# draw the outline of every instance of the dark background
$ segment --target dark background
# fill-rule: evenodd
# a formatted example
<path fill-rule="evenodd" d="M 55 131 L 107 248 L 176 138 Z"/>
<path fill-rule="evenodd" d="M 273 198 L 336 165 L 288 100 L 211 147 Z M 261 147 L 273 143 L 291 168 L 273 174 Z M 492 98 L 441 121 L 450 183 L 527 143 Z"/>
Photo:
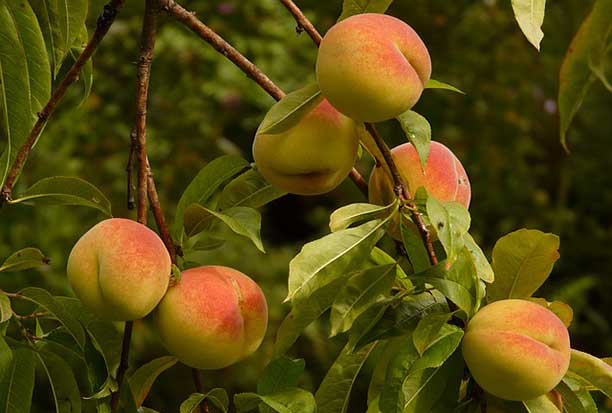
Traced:
<path fill-rule="evenodd" d="M 561 257 L 538 296 L 565 301 L 573 307 L 572 347 L 603 357 L 612 353 L 611 308 L 612 228 L 610 214 L 612 207 L 612 95 L 597 83 L 590 91 L 569 132 L 570 155 L 566 154 L 559 143 L 559 119 L 556 103 L 559 67 L 570 41 L 591 6 L 592 1 L 562 0 L 548 3 L 540 54 L 523 37 L 512 15 L 510 0 L 397 1 L 388 12 L 413 26 L 429 47 L 433 65 L 433 78 L 453 84 L 468 94 L 464 96 L 446 91 L 427 90 L 415 108 L 432 123 L 433 137 L 451 148 L 463 162 L 472 183 L 472 232 L 488 256 L 497 238 L 522 226 L 557 233 L 561 238 Z M 168 17 L 162 14 L 153 64 L 149 108 L 149 156 L 166 216 L 171 219 L 180 195 L 195 174 L 209 161 L 222 154 L 233 153 L 252 161 L 251 148 L 254 132 L 273 99 L 212 48 Z M 141 2 L 129 2 L 95 56 L 95 80 L 92 95 L 76 109 L 81 91 L 73 88 L 45 130 L 14 192 L 18 193 L 42 177 L 58 175 L 80 176 L 96 185 L 112 200 L 114 216 L 133 216 L 125 207 L 125 167 L 134 112 L 135 67 L 140 29 Z M 263 237 L 268 253 L 263 256 L 248 241 L 234 239 L 218 250 L 197 257 L 202 263 L 231 265 L 258 281 L 269 299 L 270 323 L 266 340 L 254 357 L 225 370 L 205 374 L 205 387 L 226 387 L 232 392 L 255 390 L 258 375 L 270 359 L 275 331 L 289 308 L 281 303 L 286 294 L 288 263 L 303 244 L 326 233 L 329 213 L 345 203 L 365 201 L 349 179 L 331 194 L 314 197 L 285 196 L 263 208 Z M 296 35 L 293 17 L 275 0 L 243 1 L 183 1 L 184 5 L 246 55 L 287 93 L 314 80 L 315 47 L 306 34 Z M 23 247 L 36 246 L 51 258 L 51 266 L 40 270 L 0 275 L 0 287 L 10 291 L 33 285 L 50 289 L 55 294 L 71 295 L 65 276 L 65 262 L 73 244 L 92 225 L 103 218 L 97 211 L 76 207 L 30 207 L 19 205 L 0 209 L 0 260 Z M 328 332 L 324 321 L 310 326 L 290 353 L 308 361 L 303 386 L 314 390 L 342 344 L 327 338 Z M 167 412 L 178 411 L 178 404 L 194 390 L 189 369 L 179 365 L 161 375 L 145 405 Z M 165 353 L 148 321 L 136 322 L 131 365 L 139 365 Z M 340 14 L 341 1 L 302 0 L 297 2 L 323 34 Z M 406 141 L 398 125 L 390 121 L 378 128 L 392 147 Z M 40 375 L 33 411 L 52 411 L 50 396 Z M 90 28 L 102 4 L 90 2 Z M 369 174 L 366 159 L 358 165 L 365 177 Z M 367 381 L 358 381 L 358 392 L 367 390 Z"/>

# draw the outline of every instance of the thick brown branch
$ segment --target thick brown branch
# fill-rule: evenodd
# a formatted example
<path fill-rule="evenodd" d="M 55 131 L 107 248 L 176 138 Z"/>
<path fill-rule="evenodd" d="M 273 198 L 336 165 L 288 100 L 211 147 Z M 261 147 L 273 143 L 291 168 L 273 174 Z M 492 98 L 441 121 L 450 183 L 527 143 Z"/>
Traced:
<path fill-rule="evenodd" d="M 264 90 L 277 101 L 284 97 L 285 93 L 271 80 L 253 63 L 244 56 L 225 40 L 210 28 L 200 21 L 193 12 L 188 11 L 173 0 L 161 0 L 162 8 L 190 29 L 240 68 L 245 74 L 251 78 Z M 349 176 L 364 193 L 367 198 L 367 184 L 358 171 L 353 167 Z M 312 24 L 308 23 L 309 27 L 320 37 Z M 291 3 L 294 8 L 299 11 L 295 5 Z M 309 20 L 304 17 L 305 22 Z"/>
<path fill-rule="evenodd" d="M 292 0 L 280 0 L 283 5 L 287 8 L 294 17 L 298 25 L 297 28 L 298 32 L 305 30 L 317 46 L 321 43 L 322 37 L 311 22 L 309 21 L 297 5 L 294 4 Z"/>
<path fill-rule="evenodd" d="M 93 54 L 108 31 L 125 0 L 112 0 L 104 6 L 104 10 L 98 18 L 96 28 L 92 36 L 84 49 L 52 95 L 50 99 L 44 107 L 38 114 L 38 118 L 26 140 L 17 152 L 15 159 L 9 171 L 3 187 L 0 191 L 0 204 L 11 199 L 12 191 L 15 182 L 26 161 L 33 146 L 38 138 L 46 123 L 64 96 L 68 87 L 76 81 L 82 68 Z"/>

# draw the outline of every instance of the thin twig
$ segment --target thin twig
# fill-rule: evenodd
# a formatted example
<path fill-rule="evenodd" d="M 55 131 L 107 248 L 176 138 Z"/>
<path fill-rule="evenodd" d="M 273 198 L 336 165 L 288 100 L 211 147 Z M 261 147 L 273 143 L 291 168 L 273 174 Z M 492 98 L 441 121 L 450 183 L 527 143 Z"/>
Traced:
<path fill-rule="evenodd" d="M 176 248 L 169 229 L 163 214 L 152 173 L 147 159 L 147 178 L 148 176 L 147 188 L 149 203 L 162 240 L 167 249 L 173 264 L 176 264 L 177 255 Z"/>
<path fill-rule="evenodd" d="M 230 44 L 196 17 L 194 13 L 187 10 L 173 0 L 161 0 L 162 8 L 175 18 L 186 26 L 226 57 L 242 70 L 246 75 L 252 79 L 265 91 L 277 101 L 283 98 L 285 94 L 274 82 L 253 63 L 244 56 Z M 367 197 L 367 183 L 356 169 L 353 167 L 349 176 Z M 315 34 L 317 30 L 310 24 Z"/>
<path fill-rule="evenodd" d="M 126 168 L 127 182 L 127 208 L 132 211 L 135 207 L 135 198 L 134 194 L 135 188 L 133 180 L 133 167 L 136 150 L 137 142 L 137 138 L 136 133 L 134 128 L 130 133 L 130 146 L 128 160 Z"/>
<path fill-rule="evenodd" d="M 95 51 L 113 23 L 118 12 L 125 0 L 112 0 L 105 5 L 103 11 L 98 18 L 95 31 L 86 46 L 52 95 L 50 99 L 44 107 L 38 114 L 38 118 L 23 145 L 19 148 L 14 161 L 7 175 L 4 185 L 0 191 L 0 205 L 5 202 L 11 200 L 13 187 L 16 180 L 25 163 L 34 144 L 37 140 L 46 123 L 64 96 L 68 87 L 76 81 L 82 68 Z"/>
<path fill-rule="evenodd" d="M 146 129 L 147 103 L 150 69 L 155 41 L 159 8 L 158 0 L 146 0 L 142 28 L 140 54 L 137 67 L 136 112 L 136 118 L 134 127 L 137 157 L 139 162 L 137 192 L 138 190 L 138 198 L 137 221 L 142 224 L 146 225 L 147 219 L 147 185 L 149 168 L 146 149 Z M 113 413 L 117 412 L 121 392 L 125 384 L 125 375 L 128 365 L 130 345 L 133 325 L 133 321 L 127 321 L 125 325 L 120 362 L 117 373 L 118 390 L 111 397 L 111 409 Z M 130 157 L 134 151 L 134 140 L 131 136 Z"/>
<path fill-rule="evenodd" d="M 197 392 L 203 394 L 204 392 L 200 372 L 197 368 L 192 368 L 192 374 L 195 387 Z M 205 398 L 204 400 L 200 405 L 200 412 L 203 413 L 208 413 L 210 412 L 208 404 L 208 402 Z"/>
<path fill-rule="evenodd" d="M 321 43 L 322 37 L 313 25 L 305 16 L 298 6 L 294 4 L 292 0 L 279 0 L 290 12 L 294 17 L 298 25 L 297 30 L 298 33 L 304 30 L 311 38 L 317 46 Z"/>
<path fill-rule="evenodd" d="M 367 130 L 373 138 L 382 154 L 385 162 L 389 168 L 392 176 L 394 187 L 394 191 L 399 198 L 402 199 L 403 203 L 409 210 L 428 252 L 429 258 L 432 265 L 436 265 L 438 261 L 429 232 L 408 191 L 407 187 L 402 178 L 390 152 L 389 148 L 377 132 L 373 124 L 367 122 L 365 125 Z M 300 26 L 306 30 L 317 46 L 320 44 L 322 38 L 312 24 L 299 8 L 290 0 L 280 0 L 283 5 L 290 11 Z M 376 166 L 380 167 L 380 161 L 376 158 Z M 360 185 L 354 178 L 353 180 Z"/>

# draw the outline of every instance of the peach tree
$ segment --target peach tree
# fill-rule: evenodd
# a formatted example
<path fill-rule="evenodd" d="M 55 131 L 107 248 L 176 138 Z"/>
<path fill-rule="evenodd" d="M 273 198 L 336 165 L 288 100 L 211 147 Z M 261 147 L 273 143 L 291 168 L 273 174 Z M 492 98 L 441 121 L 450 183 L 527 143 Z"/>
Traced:
<path fill-rule="evenodd" d="M 458 88 L 431 78 L 433 63 L 426 44 L 406 22 L 385 14 L 392 0 L 344 0 L 338 22 L 322 37 L 292 0 L 279 0 L 319 49 L 315 70 L 317 82 L 285 95 L 261 70 L 192 13 L 173 0 L 145 0 L 134 103 L 135 114 L 128 157 L 128 205 L 135 219 L 113 218 L 111 203 L 97 187 L 78 177 L 49 176 L 17 194 L 12 190 L 32 150 L 68 89 L 79 81 L 88 94 L 93 80 L 91 58 L 121 10 L 124 0 L 111 0 L 103 9 L 91 34 L 85 24 L 89 4 L 82 0 L 0 0 L 0 97 L 2 141 L 0 203 L 5 208 L 54 205 L 93 207 L 105 218 L 82 236 L 70 252 L 66 274 L 75 296 L 54 296 L 44 289 L 26 286 L 19 291 L 0 290 L 0 413 L 30 412 L 32 395 L 42 388 L 34 376 L 38 365 L 48 380 L 57 412 L 155 412 L 144 405 L 157 376 L 179 362 L 192 367 L 197 391 L 176 402 L 180 413 L 211 412 L 348 413 L 354 382 L 364 372 L 370 375 L 367 402 L 360 410 L 368 413 L 463 412 L 596 413 L 593 391 L 612 399 L 612 363 L 572 348 L 567 329 L 573 318 L 571 306 L 536 295 L 559 257 L 560 237 L 533 229 L 519 229 L 497 240 L 490 261 L 470 233 L 470 176 L 451 149 L 432 139 L 432 128 L 424 115 L 411 110 L 422 94 L 437 88 L 463 94 Z M 207 163 L 184 189 L 170 223 L 162 211 L 147 150 L 147 115 L 149 81 L 158 19 L 165 15 L 176 20 L 240 68 L 277 102 L 263 117 L 253 141 L 253 162 L 231 154 Z M 348 178 L 363 192 L 363 202 L 344 205 L 329 215 L 329 234 L 305 244 L 289 264 L 287 302 L 291 309 L 275 334 L 274 353 L 253 392 L 230 395 L 223 388 L 203 389 L 199 371 L 223 368 L 256 353 L 267 327 L 267 302 L 256 281 L 234 269 L 194 262 L 193 253 L 218 248 L 229 230 L 252 241 L 253 247 L 264 253 L 259 208 L 289 193 L 310 196 L 330 192 Z M 597 0 L 569 46 L 560 74 L 561 143 L 566 146 L 566 133 L 589 88 L 598 82 L 611 89 L 603 66 L 612 43 L 612 0 Z M 329 318 L 330 334 L 345 345 L 314 393 L 298 386 L 308 360 L 290 358 L 291 347 L 307 327 L 321 317 Z M 133 322 L 150 314 L 169 355 L 127 368 Z M 539 50 L 546 1 L 512 0 L 512 7 L 519 26 L 529 41 Z M 14 272 L 50 264 L 40 249 L 15 245 L 18 250 L 0 264 L 0 273 Z M 399 121 L 407 142 L 390 149 L 374 123 Z M 358 158 L 370 159 L 369 183 L 355 166 Z M 150 210 L 157 232 L 146 226 Z"/>

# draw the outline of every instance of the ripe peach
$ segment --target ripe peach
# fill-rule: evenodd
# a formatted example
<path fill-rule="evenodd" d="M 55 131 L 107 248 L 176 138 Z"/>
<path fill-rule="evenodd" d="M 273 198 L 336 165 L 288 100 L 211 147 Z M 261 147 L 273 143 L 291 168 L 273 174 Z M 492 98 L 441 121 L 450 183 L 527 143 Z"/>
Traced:
<path fill-rule="evenodd" d="M 303 117 L 299 122 L 288 130 L 274 134 L 265 134 L 257 133 L 253 145 L 253 156 L 259 170 L 268 182 L 287 192 L 302 195 L 315 195 L 331 191 L 347 177 L 355 161 L 359 142 L 357 124 L 334 109 L 327 101 L 323 100 L 320 104 Z"/>
<path fill-rule="evenodd" d="M 551 391 L 560 381 L 568 369 L 570 358 L 570 344 L 568 331 L 561 320 L 553 313 L 544 307 L 526 300 L 514 299 L 508 299 L 494 302 L 482 308 L 469 322 L 464 336 L 462 349 L 465 361 L 476 382 L 486 391 L 502 399 L 509 400 L 530 400 Z"/>
<path fill-rule="evenodd" d="M 252 354 L 261 344 L 267 328 L 267 303 L 262 291 L 252 279 L 240 272 L 231 268 L 220 266 L 204 266 L 183 271 L 179 282 L 170 288 L 158 307 L 157 314 L 157 323 L 160 336 L 167 350 L 178 357 L 184 364 L 201 369 L 218 369 L 226 367 Z"/>
<path fill-rule="evenodd" d="M 431 61 L 427 48 L 416 32 L 408 25 L 399 19 L 383 14 L 367 13 L 352 16 L 334 25 L 325 35 L 319 47 L 316 69 L 317 79 L 322 93 L 337 110 L 358 121 L 377 122 L 392 118 L 410 109 L 418 100 L 431 73 Z"/>
<path fill-rule="evenodd" d="M 430 151 L 424 172 L 417 153 L 412 144 L 406 143 L 393 148 L 391 152 L 401 175 L 412 196 L 419 187 L 425 187 L 429 194 L 440 201 L 456 201 L 468 208 L 471 196 L 470 183 L 464 168 L 456 156 L 445 146 L 439 142 L 431 141 Z M 369 194 L 370 202 L 387 206 L 394 199 L 393 184 L 391 178 L 382 167 L 374 167 L 369 180 Z"/>
<path fill-rule="evenodd" d="M 83 235 L 74 246 L 68 259 L 67 270 L 68 278 L 74 292 L 86 308 L 103 318 L 116 321 L 134 320 L 142 318 L 152 311 L 166 292 L 171 272 L 171 260 L 163 243 L 156 233 L 144 225 L 128 219 L 114 218 L 100 222 Z"/>

